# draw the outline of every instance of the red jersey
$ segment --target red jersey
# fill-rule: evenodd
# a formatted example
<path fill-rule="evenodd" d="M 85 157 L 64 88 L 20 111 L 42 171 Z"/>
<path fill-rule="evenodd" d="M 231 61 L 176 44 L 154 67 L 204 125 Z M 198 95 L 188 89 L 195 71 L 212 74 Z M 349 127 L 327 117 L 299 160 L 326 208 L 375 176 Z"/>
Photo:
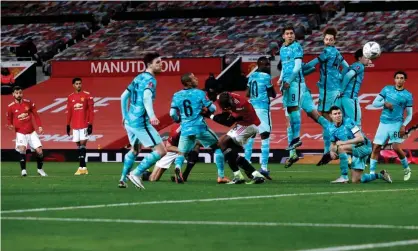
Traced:
<path fill-rule="evenodd" d="M 34 103 L 27 99 L 22 99 L 22 102 L 19 103 L 15 101 L 8 105 L 7 116 L 8 125 L 12 125 L 15 127 L 15 131 L 19 133 L 26 134 L 31 134 L 35 129 L 32 122 L 32 115 L 35 119 L 36 125 L 41 128 L 41 121 Z"/>
<path fill-rule="evenodd" d="M 247 98 L 246 98 L 234 93 L 229 93 L 232 98 L 234 103 L 235 103 L 235 108 L 232 109 L 232 115 L 235 117 L 243 116 L 243 120 L 236 122 L 239 124 L 245 126 L 253 125 L 253 124 L 257 126 L 261 123 L 252 105 L 248 102 Z"/>
<path fill-rule="evenodd" d="M 68 96 L 67 103 L 67 125 L 70 125 L 70 121 L 72 129 L 80 129 L 87 128 L 89 124 L 93 125 L 94 113 L 94 104 L 93 97 L 87 91 L 82 91 L 78 93 L 73 93 Z"/>
<path fill-rule="evenodd" d="M 172 126 L 171 129 L 169 137 L 167 141 L 173 146 L 174 146 L 178 147 L 181 131 L 180 124 L 176 124 Z"/>

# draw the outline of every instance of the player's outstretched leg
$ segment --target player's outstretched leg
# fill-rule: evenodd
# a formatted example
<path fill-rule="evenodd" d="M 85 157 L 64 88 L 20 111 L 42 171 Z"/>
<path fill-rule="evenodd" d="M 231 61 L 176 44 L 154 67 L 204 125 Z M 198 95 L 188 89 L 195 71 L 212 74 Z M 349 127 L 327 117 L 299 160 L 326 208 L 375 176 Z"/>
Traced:
<path fill-rule="evenodd" d="M 392 145 L 393 149 L 397 154 L 399 158 L 403 168 L 404 172 L 404 181 L 408 181 L 410 179 L 411 175 L 411 170 L 409 166 L 408 161 L 405 154 L 400 146 L 400 144 L 398 143 L 393 143 Z"/>
<path fill-rule="evenodd" d="M 155 146 L 154 147 L 154 151 L 147 155 L 141 162 L 133 172 L 132 170 L 128 176 L 128 179 L 138 188 L 143 188 L 144 190 L 144 187 L 142 183 L 141 177 L 143 173 L 144 172 L 152 166 L 160 159 L 166 154 L 166 149 L 162 142 L 161 142 Z"/>
<path fill-rule="evenodd" d="M 300 140 L 300 131 L 301 123 L 300 112 L 298 109 L 298 107 L 288 107 L 289 118 L 290 122 L 290 126 L 292 129 L 293 138 L 291 142 L 289 147 L 285 150 L 289 150 L 294 149 L 302 145 L 302 143 Z"/>
<path fill-rule="evenodd" d="M 124 158 L 124 162 L 121 176 L 118 187 L 121 188 L 126 188 L 127 186 L 127 176 L 131 169 L 133 165 L 138 154 L 138 151 L 132 149 L 127 153 L 125 154 Z"/>
<path fill-rule="evenodd" d="M 387 171 L 385 170 L 383 170 L 378 173 L 372 174 L 363 174 L 361 177 L 361 183 L 367 183 L 377 179 L 381 179 L 389 183 L 392 183 L 392 181 L 391 177 Z"/>
<path fill-rule="evenodd" d="M 246 143 L 244 147 L 245 157 L 246 160 L 251 163 L 251 159 L 253 148 L 255 138 L 254 140 L 254 138 L 250 138 L 247 143 Z"/>

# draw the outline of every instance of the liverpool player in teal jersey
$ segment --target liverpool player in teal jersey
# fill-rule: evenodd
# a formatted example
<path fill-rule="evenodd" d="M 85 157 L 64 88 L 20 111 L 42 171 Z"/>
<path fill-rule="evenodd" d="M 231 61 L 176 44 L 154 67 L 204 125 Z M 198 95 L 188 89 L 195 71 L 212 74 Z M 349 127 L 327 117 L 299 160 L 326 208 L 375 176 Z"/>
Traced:
<path fill-rule="evenodd" d="M 261 123 L 258 127 L 261 140 L 261 167 L 260 172 L 266 177 L 270 179 L 268 168 L 268 161 L 270 149 L 270 135 L 272 128 L 271 124 L 270 97 L 274 98 L 277 95 L 271 82 L 270 67 L 270 62 L 268 58 L 264 57 L 260 57 L 257 61 L 257 70 L 249 76 L 247 88 L 247 95 L 250 99 L 250 102 L 254 108 L 257 115 L 261 122 Z M 251 138 L 245 146 L 245 158 L 250 162 L 254 142 L 254 138 Z"/>
<path fill-rule="evenodd" d="M 349 65 L 343 58 L 338 49 L 334 47 L 337 31 L 335 28 L 327 28 L 324 32 L 324 41 L 325 47 L 323 52 L 318 57 L 307 63 L 307 67 L 312 67 L 319 63 L 320 65 L 320 78 L 317 84 L 320 93 L 318 108 L 320 113 L 330 121 L 329 112 L 330 107 L 336 104 L 337 99 L 341 93 L 341 76 L 340 67 L 342 66 L 344 69 L 343 73 L 347 72 Z M 329 131 L 324 129 L 323 131 L 324 147 L 324 152 L 329 152 L 330 140 Z"/>
<path fill-rule="evenodd" d="M 353 155 L 353 161 L 351 166 L 352 180 L 353 183 L 366 183 L 376 179 L 382 179 L 392 184 L 391 176 L 384 170 L 377 174 L 364 174 L 365 164 L 368 157 L 372 150 L 372 146 L 370 141 L 364 134 L 354 121 L 349 118 L 343 118 L 342 112 L 340 108 L 336 106 L 332 106 L 330 109 L 330 115 L 332 122 L 331 126 L 329 128 L 332 143 L 329 155 L 331 159 L 335 159 L 339 158 L 340 162 L 341 176 L 331 183 L 348 183 L 348 155 Z"/>
<path fill-rule="evenodd" d="M 343 78 L 342 87 L 341 107 L 345 118 L 350 118 L 355 121 L 358 126 L 361 126 L 361 110 L 360 105 L 358 100 L 358 96 L 364 77 L 365 66 L 371 63 L 371 60 L 363 56 L 362 49 L 358 49 L 354 55 L 357 61 L 350 66 L 348 71 Z"/>
<path fill-rule="evenodd" d="M 119 185 L 121 188 L 126 187 L 126 178 L 127 174 L 131 168 L 141 147 L 152 147 L 154 151 L 143 159 L 136 169 L 127 176 L 135 186 L 139 188 L 144 188 L 141 178 L 142 173 L 153 165 L 166 154 L 166 149 L 159 134 L 153 126 L 160 124 L 154 112 L 153 104 L 156 94 L 156 88 L 157 82 L 154 76 L 161 72 L 162 61 L 158 53 L 150 53 L 144 56 L 144 62 L 147 68 L 145 72 L 138 75 L 132 82 L 121 96 L 122 115 L 123 123 L 127 132 L 132 149 L 125 155 L 123 170 Z M 128 109 L 128 101 L 130 101 L 129 110 Z"/>
<path fill-rule="evenodd" d="M 298 158 L 295 151 L 291 151 L 302 144 L 300 140 L 301 114 L 298 108 L 301 108 L 315 121 L 320 124 L 323 128 L 327 128 L 328 123 L 324 117 L 320 116 L 316 109 L 314 107 L 312 98 L 309 90 L 306 86 L 303 75 L 312 72 L 314 68 L 306 65 L 302 68 L 303 49 L 299 43 L 295 41 L 294 27 L 288 26 L 283 29 L 283 37 L 285 42 L 280 51 L 280 57 L 283 65 L 279 81 L 279 83 L 283 92 L 283 106 L 286 107 L 290 124 L 290 130 L 288 130 L 288 137 L 292 139 L 287 150 L 290 150 L 290 163 L 286 163 L 286 167 L 290 167 Z"/>
<path fill-rule="evenodd" d="M 375 173 L 378 158 L 381 148 L 387 141 L 391 144 L 393 149 L 397 154 L 401 162 L 404 169 L 404 181 L 410 180 L 411 171 L 405 154 L 399 145 L 403 142 L 403 138 L 405 134 L 405 128 L 412 119 L 413 109 L 412 110 L 413 102 L 413 98 L 411 93 L 404 88 L 407 77 L 406 73 L 402 71 L 399 71 L 394 73 L 394 79 L 395 85 L 389 85 L 383 88 L 380 93 L 373 102 L 373 106 L 377 108 L 380 107 L 384 107 L 380 119 L 380 123 L 373 142 L 373 150 L 370 161 L 370 172 L 371 174 Z M 406 118 L 404 118 L 405 109 L 407 114 Z"/>
<path fill-rule="evenodd" d="M 218 170 L 218 176 L 222 178 L 224 177 L 224 157 L 222 152 L 217 145 L 218 139 L 216 135 L 207 125 L 201 113 L 202 109 L 208 109 L 208 111 L 212 113 L 216 110 L 216 106 L 207 98 L 205 92 L 196 88 L 198 85 L 198 79 L 191 73 L 186 73 L 181 78 L 184 89 L 174 94 L 172 100 L 170 114 L 174 121 L 181 123 L 181 135 L 179 141 L 178 150 L 179 148 L 178 156 L 175 161 L 175 179 L 177 183 L 183 183 L 183 179 L 181 169 L 185 158 L 184 155 L 190 151 L 194 146 L 197 139 L 206 148 L 212 148 L 215 153 L 215 160 Z"/>

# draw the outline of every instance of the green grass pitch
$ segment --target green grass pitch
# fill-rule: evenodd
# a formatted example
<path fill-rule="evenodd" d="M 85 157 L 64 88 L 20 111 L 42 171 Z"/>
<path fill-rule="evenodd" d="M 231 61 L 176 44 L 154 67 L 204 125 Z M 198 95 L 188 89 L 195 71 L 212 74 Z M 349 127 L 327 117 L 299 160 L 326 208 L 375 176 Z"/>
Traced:
<path fill-rule="evenodd" d="M 2 251 L 50 251 L 159 250 L 171 251 L 182 250 L 298 250 L 410 240 L 418 239 L 418 177 L 417 166 L 410 166 L 413 171 L 411 180 L 404 183 L 402 167 L 398 165 L 379 165 L 377 169 L 384 168 L 391 173 L 394 184 L 389 184 L 379 180 L 366 184 L 330 185 L 330 181 L 338 177 L 340 168 L 334 165 L 319 167 L 312 165 L 296 165 L 287 170 L 282 165 L 270 164 L 273 180 L 260 185 L 216 185 L 216 167 L 210 164 L 197 164 L 193 170 L 187 184 L 173 184 L 168 173 L 164 174 L 160 182 L 153 183 L 145 182 L 146 190 L 136 190 L 130 182 L 127 189 L 117 189 L 121 168 L 121 163 L 88 163 L 89 176 L 73 176 L 78 163 L 45 163 L 44 169 L 50 177 L 37 177 L 35 163 L 28 163 L 28 177 L 21 178 L 18 163 L 3 162 L 1 166 L 1 231 Z M 367 249 L 372 250 L 418 250 L 418 244 Z M 98 205 L 90 208 L 82 206 Z M 37 208 L 44 208 L 38 211 L 32 210 Z M 226 174 L 231 177 L 229 169 Z"/>

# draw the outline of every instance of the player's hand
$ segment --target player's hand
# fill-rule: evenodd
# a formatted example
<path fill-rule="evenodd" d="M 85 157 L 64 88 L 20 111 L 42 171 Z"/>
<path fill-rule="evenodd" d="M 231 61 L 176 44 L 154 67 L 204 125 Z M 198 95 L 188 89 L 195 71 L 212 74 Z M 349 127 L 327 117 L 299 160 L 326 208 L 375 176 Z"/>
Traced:
<path fill-rule="evenodd" d="M 344 141 L 337 141 L 336 144 L 337 146 L 341 146 L 344 145 Z"/>
<path fill-rule="evenodd" d="M 88 135 L 91 135 L 93 130 L 93 126 L 90 124 L 89 123 L 87 130 Z"/>
<path fill-rule="evenodd" d="M 38 133 L 41 134 L 45 133 L 44 132 L 42 127 L 39 127 L 38 129 Z"/>
<path fill-rule="evenodd" d="M 14 128 L 14 126 L 12 125 L 6 125 L 9 130 L 13 130 Z"/>
<path fill-rule="evenodd" d="M 337 155 L 335 152 L 331 151 L 330 153 L 331 159 L 335 160 L 335 158 L 336 160 L 338 156 Z"/>
<path fill-rule="evenodd" d="M 290 84 L 285 82 L 283 85 L 283 89 L 286 90 L 290 88 Z"/>
<path fill-rule="evenodd" d="M 151 124 L 153 125 L 157 125 L 161 122 L 155 117 L 154 117 L 150 119 Z"/>
<path fill-rule="evenodd" d="M 403 124 L 400 129 L 399 134 L 400 138 L 403 138 L 405 135 L 405 127 Z"/>
<path fill-rule="evenodd" d="M 277 84 L 278 87 L 281 88 L 282 82 L 282 80 L 280 79 L 278 79 Z"/>
<path fill-rule="evenodd" d="M 71 131 L 70 125 L 67 125 L 66 128 L 67 135 L 70 136 L 70 129 Z"/>
<path fill-rule="evenodd" d="M 385 102 L 384 104 L 385 105 L 383 106 L 391 111 L 393 110 L 393 105 L 390 103 L 389 102 Z"/>

